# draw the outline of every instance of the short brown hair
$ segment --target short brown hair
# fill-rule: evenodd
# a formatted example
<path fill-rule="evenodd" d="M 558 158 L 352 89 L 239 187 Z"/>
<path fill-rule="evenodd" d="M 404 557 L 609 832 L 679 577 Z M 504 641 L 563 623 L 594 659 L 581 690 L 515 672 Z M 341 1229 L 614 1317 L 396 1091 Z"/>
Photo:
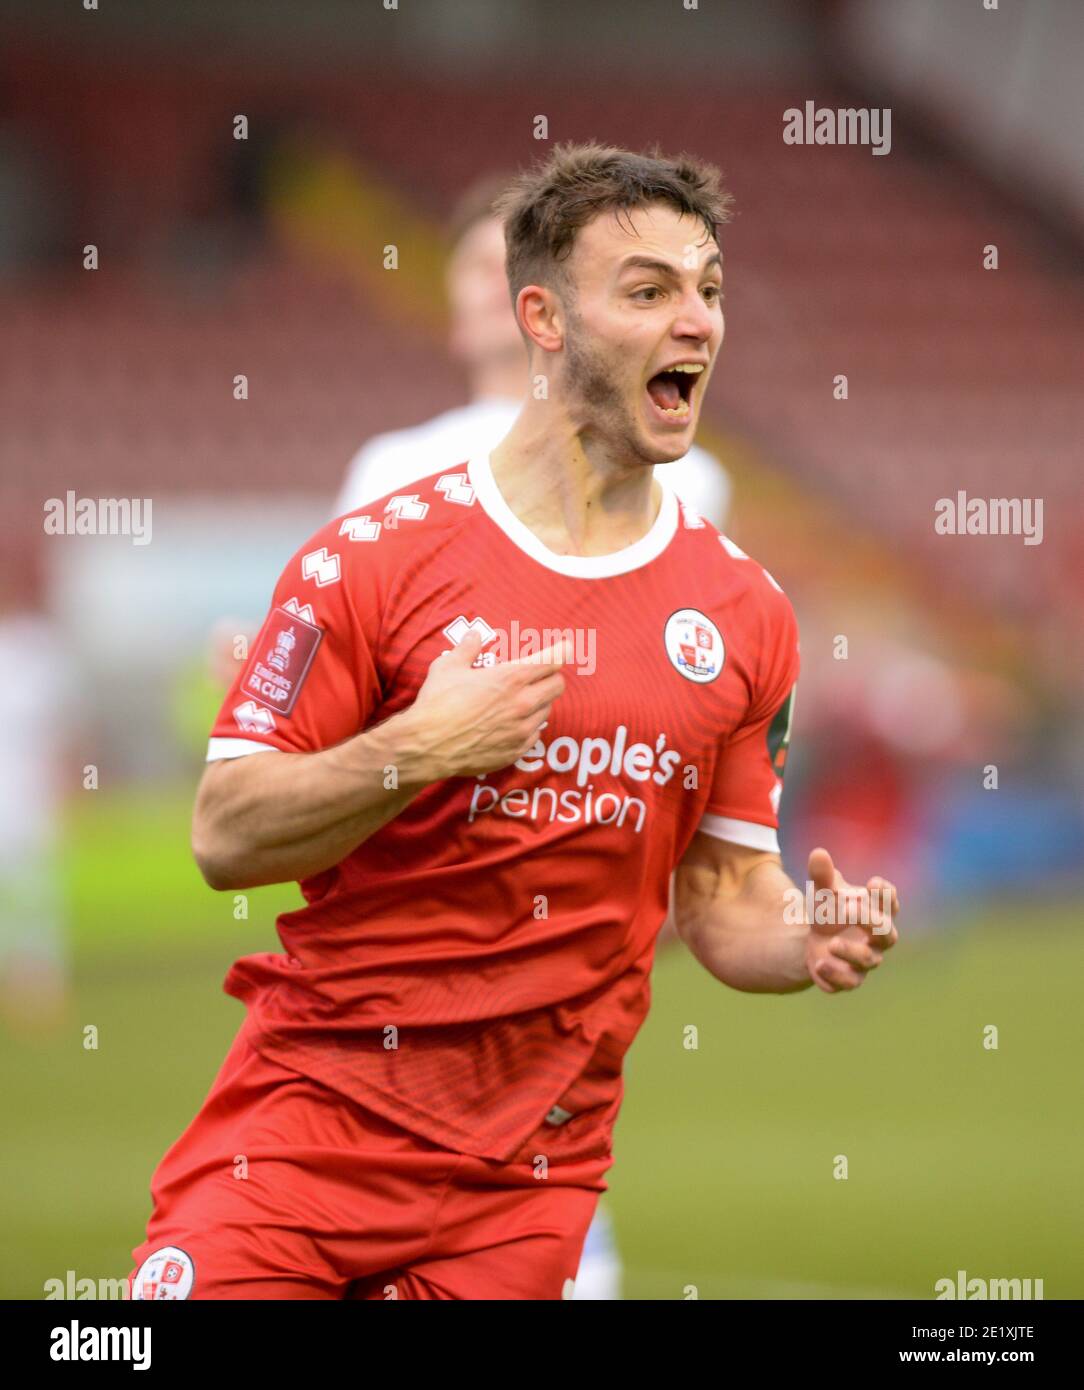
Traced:
<path fill-rule="evenodd" d="M 540 283 L 567 293 L 571 287 L 563 263 L 571 253 L 576 232 L 604 210 L 627 211 L 661 201 L 702 221 L 709 236 L 717 240 L 717 226 L 729 219 L 732 197 L 721 188 L 719 169 L 684 153 L 671 158 L 662 154 L 657 145 L 643 154 L 593 142 L 578 144 L 569 142 L 557 145 L 546 159 L 516 176 L 495 201 L 493 211 L 504 223 L 507 271 L 513 303 L 524 285 Z"/>

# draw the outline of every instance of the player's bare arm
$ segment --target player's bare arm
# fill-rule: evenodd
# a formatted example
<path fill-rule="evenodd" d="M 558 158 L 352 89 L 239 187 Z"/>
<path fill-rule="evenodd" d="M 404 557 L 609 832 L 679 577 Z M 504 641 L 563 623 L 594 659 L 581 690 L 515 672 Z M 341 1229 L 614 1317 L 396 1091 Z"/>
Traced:
<path fill-rule="evenodd" d="M 673 917 L 679 935 L 703 966 L 723 983 L 747 992 L 793 993 L 815 984 L 827 994 L 858 988 L 898 939 L 893 919 L 900 909 L 895 886 L 876 876 L 863 887 L 849 884 L 835 868 L 828 851 L 817 848 L 809 856 L 808 871 L 816 901 L 829 909 L 815 913 L 813 922 L 787 908 L 805 897 L 785 873 L 778 854 L 750 849 L 698 832 L 674 874 Z"/>
<path fill-rule="evenodd" d="M 480 775 L 509 765 L 532 745 L 553 704 L 564 688 L 562 647 L 550 648 L 522 660 L 473 669 L 482 641 L 470 633 L 459 646 L 435 659 L 414 703 L 407 710 L 334 747 L 309 754 L 273 750 L 212 763 L 205 772 L 197 794 L 192 827 L 192 850 L 206 882 L 217 890 L 241 889 L 310 877 L 331 868 L 407 806 L 425 787 L 450 777 Z M 388 789 L 388 768 L 395 768 L 394 788 Z"/>

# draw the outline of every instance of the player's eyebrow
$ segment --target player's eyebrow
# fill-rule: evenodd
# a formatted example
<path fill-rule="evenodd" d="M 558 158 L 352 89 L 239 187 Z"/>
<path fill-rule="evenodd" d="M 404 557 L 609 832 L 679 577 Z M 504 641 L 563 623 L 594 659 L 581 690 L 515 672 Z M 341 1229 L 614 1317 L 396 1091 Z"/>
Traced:
<path fill-rule="evenodd" d="M 673 282 L 680 282 L 681 276 L 670 264 L 651 257 L 633 253 L 619 266 L 619 274 L 624 274 L 628 269 L 637 268 L 650 270 Z M 717 266 L 722 271 L 722 258 L 720 252 L 715 252 L 706 260 L 701 268 L 702 273 Z"/>

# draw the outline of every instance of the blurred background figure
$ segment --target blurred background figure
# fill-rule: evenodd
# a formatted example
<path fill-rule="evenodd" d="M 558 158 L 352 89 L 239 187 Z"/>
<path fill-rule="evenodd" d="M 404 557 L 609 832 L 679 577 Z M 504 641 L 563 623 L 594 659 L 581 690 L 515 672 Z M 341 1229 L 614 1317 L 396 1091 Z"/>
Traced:
<path fill-rule="evenodd" d="M 526 351 L 512 308 L 505 266 L 505 246 L 502 225 L 492 212 L 492 203 L 511 178 L 508 174 L 487 176 L 468 189 L 454 211 L 449 226 L 446 286 L 450 317 L 449 354 L 466 375 L 470 403 L 444 412 L 420 425 L 379 435 L 366 443 L 353 458 L 331 515 L 352 511 L 418 478 L 444 467 L 450 468 L 494 447 L 507 434 L 517 416 L 528 385 Z M 724 530 L 730 503 L 730 481 L 722 464 L 695 444 L 685 457 L 660 467 L 660 476 L 682 500 Z"/>
<path fill-rule="evenodd" d="M 5 671 L 0 683 L 0 1024 L 14 1036 L 54 1033 L 69 1017 L 70 969 L 61 847 L 62 784 L 76 776 L 71 755 L 74 708 L 72 674 L 63 642 L 54 622 L 25 602 L 25 575 L 17 576 L 7 566 L 0 570 L 0 647 Z"/>

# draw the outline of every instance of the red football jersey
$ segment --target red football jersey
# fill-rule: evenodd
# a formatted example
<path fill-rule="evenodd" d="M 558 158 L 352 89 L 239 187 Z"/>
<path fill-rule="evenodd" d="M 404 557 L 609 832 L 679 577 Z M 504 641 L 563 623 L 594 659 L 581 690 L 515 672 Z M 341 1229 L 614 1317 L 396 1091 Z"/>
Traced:
<path fill-rule="evenodd" d="M 666 489 L 656 521 L 638 542 L 604 557 L 561 556 L 549 551 L 506 505 L 484 455 L 326 525 L 287 564 L 248 664 L 227 696 L 213 731 L 208 760 L 274 750 L 311 751 L 333 746 L 412 704 L 433 660 L 475 627 L 486 640 L 476 665 L 524 656 L 570 633 L 575 658 L 536 745 L 501 772 L 435 783 L 334 868 L 301 883 L 306 905 L 277 919 L 284 952 L 247 956 L 233 965 L 224 987 L 249 1005 L 259 1050 L 446 1148 L 506 1161 L 544 1121 L 577 1127 L 588 1141 L 607 1148 L 620 1100 L 622 1058 L 646 1014 L 655 938 L 667 912 L 669 878 L 697 829 L 756 849 L 775 850 L 778 803 L 798 663 L 796 623 L 789 602 L 771 576 Z"/>

